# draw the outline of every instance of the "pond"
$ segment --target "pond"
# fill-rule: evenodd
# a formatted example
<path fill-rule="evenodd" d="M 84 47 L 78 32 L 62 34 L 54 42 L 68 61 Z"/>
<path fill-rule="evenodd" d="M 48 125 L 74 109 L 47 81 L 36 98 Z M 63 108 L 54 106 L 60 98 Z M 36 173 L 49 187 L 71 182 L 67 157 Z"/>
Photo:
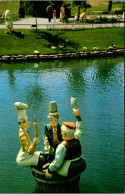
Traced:
<path fill-rule="evenodd" d="M 111 58 L 103 58 L 95 59 L 54 61 L 34 63 L 1 64 L 0 67 L 0 145 L 0 193 L 31 193 L 38 192 L 33 176 L 29 167 L 21 167 L 16 164 L 16 157 L 20 148 L 20 144 L 18 136 L 19 126 L 17 122 L 17 112 L 13 104 L 20 101 L 28 104 L 27 114 L 31 122 L 30 131 L 32 138 L 34 138 L 34 115 L 37 115 L 37 119 L 39 124 L 41 142 L 38 146 L 38 150 L 43 150 L 43 142 L 41 132 L 44 133 L 44 125 L 49 122 L 48 116 L 49 110 L 49 101 L 57 101 L 58 111 L 60 115 L 59 123 L 66 121 L 71 121 L 75 122 L 75 118 L 72 111 L 73 106 L 71 106 L 70 100 L 71 96 L 77 98 L 77 105 L 84 124 L 84 136 L 83 151 L 87 164 L 86 170 L 82 173 L 80 181 L 80 193 L 120 193 L 124 191 L 124 57 L 113 57 Z"/>

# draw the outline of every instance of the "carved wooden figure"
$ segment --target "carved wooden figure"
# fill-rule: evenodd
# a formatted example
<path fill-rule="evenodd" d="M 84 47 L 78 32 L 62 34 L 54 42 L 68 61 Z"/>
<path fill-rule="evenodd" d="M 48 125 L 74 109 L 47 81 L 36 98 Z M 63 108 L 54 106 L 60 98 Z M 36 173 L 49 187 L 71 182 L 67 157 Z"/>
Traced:
<path fill-rule="evenodd" d="M 41 153 L 40 151 L 36 151 L 37 146 L 40 142 L 40 138 L 38 137 L 39 133 L 37 119 L 35 115 L 35 121 L 34 125 L 35 129 L 35 137 L 33 141 L 34 142 L 32 142 L 30 134 L 28 130 L 30 122 L 29 123 L 28 116 L 26 114 L 26 110 L 28 107 L 28 105 L 20 102 L 16 102 L 14 105 L 18 112 L 18 122 L 20 126 L 19 133 L 19 139 L 21 144 L 21 148 L 17 156 L 17 157 L 16 161 L 18 165 L 22 166 L 26 166 L 37 165 L 39 160 L 40 153 Z"/>
<path fill-rule="evenodd" d="M 61 126 L 58 122 L 59 118 L 59 114 L 58 113 L 56 101 L 51 101 L 49 105 L 49 113 L 48 118 L 50 118 L 50 124 L 46 124 L 45 127 L 45 139 L 44 143 L 45 145 L 45 149 L 49 151 L 49 157 L 51 161 L 54 158 L 55 152 L 55 151 L 59 143 L 61 143 L 62 139 L 61 130 Z"/>

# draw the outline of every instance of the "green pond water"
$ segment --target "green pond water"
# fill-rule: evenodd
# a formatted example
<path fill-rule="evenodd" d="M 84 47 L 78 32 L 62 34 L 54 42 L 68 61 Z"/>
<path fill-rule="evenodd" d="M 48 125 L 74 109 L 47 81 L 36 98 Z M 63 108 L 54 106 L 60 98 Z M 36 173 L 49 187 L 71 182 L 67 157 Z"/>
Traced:
<path fill-rule="evenodd" d="M 34 120 L 34 115 L 37 115 L 40 131 L 40 137 L 41 141 L 37 150 L 43 150 L 43 142 L 41 132 L 44 133 L 44 125 L 49 122 L 48 116 L 49 110 L 49 101 L 57 101 L 58 109 L 60 116 L 59 122 L 67 121 L 71 121 L 75 122 L 75 118 L 72 111 L 72 107 L 70 103 L 71 96 L 76 97 L 77 99 L 77 105 L 84 123 L 84 132 L 83 151 L 87 164 L 86 170 L 81 174 L 80 185 L 80 193 L 122 193 L 124 190 L 124 57 L 118 57 L 116 58 L 105 58 L 81 60 L 73 60 L 55 61 L 32 63 L 0 64 L 0 193 L 31 193 L 38 192 L 33 176 L 29 167 L 21 167 L 16 164 L 16 157 L 20 148 L 20 144 L 18 136 L 19 126 L 17 122 L 17 112 L 14 107 L 13 103 L 20 101 L 28 104 L 27 114 L 31 122 L 30 131 L 32 138 L 34 138 L 34 128 L 33 124 Z"/>

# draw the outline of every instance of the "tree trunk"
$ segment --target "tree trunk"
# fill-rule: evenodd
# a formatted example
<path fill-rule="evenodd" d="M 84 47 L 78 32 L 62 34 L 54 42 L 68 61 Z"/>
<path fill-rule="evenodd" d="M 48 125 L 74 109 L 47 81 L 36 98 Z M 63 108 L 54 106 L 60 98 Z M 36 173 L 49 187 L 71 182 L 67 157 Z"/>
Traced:
<path fill-rule="evenodd" d="M 108 11 L 110 11 L 111 13 L 112 5 L 112 1 L 109 1 L 108 7 Z"/>
<path fill-rule="evenodd" d="M 79 22 L 80 12 L 80 5 L 78 5 L 78 20 Z"/>

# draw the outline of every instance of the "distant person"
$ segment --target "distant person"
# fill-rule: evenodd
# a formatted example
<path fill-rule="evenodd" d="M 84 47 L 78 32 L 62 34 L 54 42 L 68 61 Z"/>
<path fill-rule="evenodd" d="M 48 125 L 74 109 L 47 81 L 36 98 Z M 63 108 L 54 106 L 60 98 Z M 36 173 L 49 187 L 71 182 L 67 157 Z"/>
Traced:
<path fill-rule="evenodd" d="M 54 10 L 53 15 L 54 24 L 56 21 L 56 10 Z"/>
<path fill-rule="evenodd" d="M 11 10 L 6 10 L 5 15 L 5 20 L 7 31 L 4 33 L 10 34 L 11 32 L 11 30 L 13 27 L 12 15 L 10 11 Z"/>
<path fill-rule="evenodd" d="M 65 16 L 65 11 L 64 4 L 62 4 L 62 7 L 60 9 L 60 21 L 64 21 L 63 20 Z"/>
<path fill-rule="evenodd" d="M 77 14 L 76 12 L 74 19 L 74 23 L 76 24 L 78 19 Z"/>
<path fill-rule="evenodd" d="M 86 14 L 83 12 L 80 16 L 80 17 L 82 20 L 82 22 L 85 17 L 86 19 Z"/>
<path fill-rule="evenodd" d="M 48 20 L 50 23 L 53 16 L 53 8 L 51 3 L 47 8 L 46 11 L 48 15 Z"/>

